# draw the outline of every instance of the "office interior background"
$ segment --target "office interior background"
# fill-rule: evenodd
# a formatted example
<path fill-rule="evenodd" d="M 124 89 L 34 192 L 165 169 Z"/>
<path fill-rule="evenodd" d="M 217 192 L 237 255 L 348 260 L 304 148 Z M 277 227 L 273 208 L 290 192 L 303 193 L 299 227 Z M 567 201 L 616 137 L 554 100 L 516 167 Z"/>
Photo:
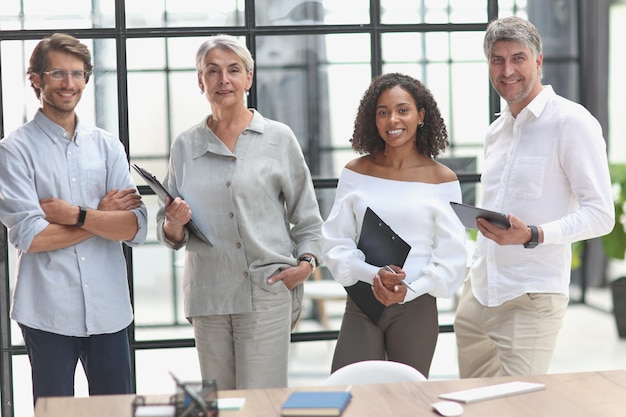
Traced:
<path fill-rule="evenodd" d="M 621 74 L 626 60 L 620 46 L 626 38 L 626 1 L 620 0 L 323 0 L 79 0 L 72 2 L 37 0 L 2 0 L 0 11 L 0 138 L 31 119 L 39 105 L 25 75 L 30 55 L 38 40 L 55 32 L 71 33 L 88 45 L 93 55 L 94 71 L 77 109 L 80 119 L 117 134 L 127 150 L 130 162 L 139 164 L 162 178 L 166 171 L 169 147 L 177 134 L 200 121 L 211 109 L 198 89 L 194 64 L 195 52 L 206 37 L 223 32 L 244 38 L 255 59 L 254 83 L 247 101 L 265 116 L 289 124 L 299 138 L 314 179 L 324 219 L 334 199 L 334 182 L 345 163 L 356 156 L 349 143 L 358 102 L 373 76 L 398 71 L 421 79 L 433 91 L 448 127 L 451 145 L 441 160 L 452 167 L 462 179 L 465 202 L 479 204 L 483 133 L 503 104 L 489 85 L 487 65 L 481 45 L 486 25 L 493 18 L 516 14 L 532 21 L 542 34 L 544 53 L 544 84 L 552 84 L 558 93 L 586 106 L 602 124 L 611 163 L 626 163 L 626 82 Z M 182 251 L 174 252 L 156 242 L 155 223 L 157 201 L 139 177 L 134 177 L 149 209 L 150 229 L 147 242 L 139 248 L 126 248 L 135 316 L 130 336 L 137 393 L 150 391 L 154 380 L 167 380 L 168 369 L 188 378 L 198 378 L 192 331 L 182 312 L 181 277 Z M 15 276 L 15 254 L 3 225 L 0 229 L 1 416 L 24 416 L 32 413 L 29 366 L 18 326 L 9 319 L 10 295 Z M 623 262 L 604 259 L 599 243 L 589 241 L 585 256 L 572 281 L 578 301 L 585 302 L 583 286 L 605 286 L 623 272 Z M 293 341 L 332 338 L 332 332 L 294 333 Z"/>

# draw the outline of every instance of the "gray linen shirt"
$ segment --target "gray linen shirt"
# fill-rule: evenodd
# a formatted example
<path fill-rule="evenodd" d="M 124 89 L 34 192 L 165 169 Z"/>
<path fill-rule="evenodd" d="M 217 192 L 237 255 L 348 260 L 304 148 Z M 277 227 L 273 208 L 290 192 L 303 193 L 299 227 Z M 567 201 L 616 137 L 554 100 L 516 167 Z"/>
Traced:
<path fill-rule="evenodd" d="M 190 205 L 194 220 L 212 243 L 212 248 L 186 232 L 183 244 L 176 245 L 164 238 L 163 227 L 165 213 L 162 200 L 157 215 L 157 238 L 167 246 L 176 250 L 186 245 L 183 286 L 185 314 L 187 318 L 219 314 L 234 314 L 254 311 L 251 284 L 273 293 L 283 293 L 288 290 L 282 281 L 269 285 L 267 279 L 281 269 L 297 265 L 297 256 L 308 252 L 319 258 L 322 221 L 309 170 L 296 137 L 290 128 L 284 124 L 265 118 L 254 109 L 254 114 L 250 125 L 239 136 L 233 153 L 208 128 L 207 119 L 179 135 L 172 145 L 169 167 L 163 183 L 174 197 L 180 196 Z M 301 297 L 301 285 L 297 291 Z"/>

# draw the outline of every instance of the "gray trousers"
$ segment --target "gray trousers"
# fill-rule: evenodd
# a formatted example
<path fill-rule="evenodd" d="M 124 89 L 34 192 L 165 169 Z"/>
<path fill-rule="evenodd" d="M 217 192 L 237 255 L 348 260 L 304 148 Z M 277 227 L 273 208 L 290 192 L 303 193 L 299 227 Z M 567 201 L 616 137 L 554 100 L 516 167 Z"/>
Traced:
<path fill-rule="evenodd" d="M 203 380 L 215 379 L 219 390 L 286 387 L 288 382 L 288 356 L 292 319 L 292 293 L 286 289 L 278 293 L 270 293 L 254 285 L 252 293 L 254 312 L 228 315 L 220 315 L 197 317 L 192 318 L 196 345 Z"/>

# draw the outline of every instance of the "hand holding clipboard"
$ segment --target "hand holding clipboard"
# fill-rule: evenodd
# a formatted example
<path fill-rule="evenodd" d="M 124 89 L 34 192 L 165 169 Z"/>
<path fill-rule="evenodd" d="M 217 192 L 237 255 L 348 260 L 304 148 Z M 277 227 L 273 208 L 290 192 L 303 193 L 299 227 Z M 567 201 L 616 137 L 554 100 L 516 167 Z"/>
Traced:
<path fill-rule="evenodd" d="M 131 165 L 140 175 L 155 193 L 160 198 L 165 202 L 169 199 L 174 200 L 173 196 L 169 192 L 157 178 L 151 173 L 135 164 Z M 193 219 L 184 225 L 189 231 L 191 233 L 209 246 L 213 246 L 209 240 L 193 221 Z"/>
<path fill-rule="evenodd" d="M 365 260 L 368 264 L 383 267 L 392 264 L 402 267 L 412 247 L 392 230 L 369 206 L 365 213 L 357 247 L 365 254 Z M 376 299 L 369 284 L 363 281 L 359 281 L 355 284 L 344 289 L 355 303 L 373 322 L 377 323 L 384 310 L 385 306 Z"/>

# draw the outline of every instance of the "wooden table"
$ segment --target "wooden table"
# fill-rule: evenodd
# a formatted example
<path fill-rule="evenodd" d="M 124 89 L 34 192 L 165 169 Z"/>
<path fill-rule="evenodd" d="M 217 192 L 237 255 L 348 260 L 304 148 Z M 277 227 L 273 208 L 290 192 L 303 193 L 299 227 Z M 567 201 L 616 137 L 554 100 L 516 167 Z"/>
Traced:
<path fill-rule="evenodd" d="M 626 370 L 525 376 L 427 381 L 423 382 L 363 385 L 352 385 L 353 398 L 342 417 L 405 417 L 436 416 L 429 404 L 438 400 L 438 394 L 517 380 L 546 383 L 546 390 L 468 404 L 464 404 L 464 417 L 542 417 L 615 417 L 626 416 Z M 40 398 L 35 409 L 35 417 L 132 417 L 131 406 L 133 395 L 80 398 Z M 235 411 L 220 411 L 221 417 L 280 417 L 280 407 L 291 391 L 302 390 L 321 390 L 344 389 L 345 387 L 326 387 L 304 388 L 296 388 L 219 391 L 219 398 L 236 397 L 246 397 L 243 409 Z"/>

